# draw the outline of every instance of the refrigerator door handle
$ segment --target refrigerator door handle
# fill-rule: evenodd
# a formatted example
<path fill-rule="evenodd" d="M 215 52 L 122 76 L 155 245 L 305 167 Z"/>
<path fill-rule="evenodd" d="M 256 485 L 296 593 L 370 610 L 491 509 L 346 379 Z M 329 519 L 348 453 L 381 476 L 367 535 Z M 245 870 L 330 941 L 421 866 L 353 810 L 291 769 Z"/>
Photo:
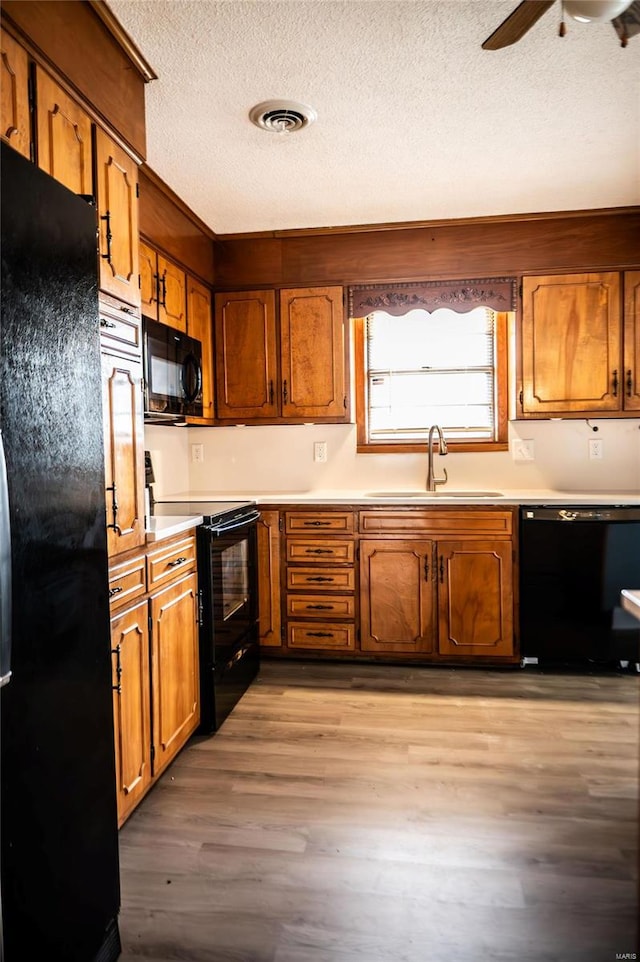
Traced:
<path fill-rule="evenodd" d="M 10 664 L 11 646 L 11 595 L 12 591 L 11 568 L 11 542 L 7 474 L 1 429 L 0 432 L 0 688 L 9 681 L 11 674 Z"/>

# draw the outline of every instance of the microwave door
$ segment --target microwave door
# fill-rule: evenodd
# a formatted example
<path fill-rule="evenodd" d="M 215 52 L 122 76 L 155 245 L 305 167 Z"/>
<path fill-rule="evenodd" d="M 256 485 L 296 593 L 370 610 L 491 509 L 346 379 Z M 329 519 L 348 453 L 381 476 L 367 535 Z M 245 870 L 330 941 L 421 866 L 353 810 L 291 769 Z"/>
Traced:
<path fill-rule="evenodd" d="M 185 357 L 182 366 L 182 387 L 185 400 L 187 404 L 193 404 L 201 393 L 202 389 L 202 372 L 199 360 L 194 353 L 190 352 Z"/>

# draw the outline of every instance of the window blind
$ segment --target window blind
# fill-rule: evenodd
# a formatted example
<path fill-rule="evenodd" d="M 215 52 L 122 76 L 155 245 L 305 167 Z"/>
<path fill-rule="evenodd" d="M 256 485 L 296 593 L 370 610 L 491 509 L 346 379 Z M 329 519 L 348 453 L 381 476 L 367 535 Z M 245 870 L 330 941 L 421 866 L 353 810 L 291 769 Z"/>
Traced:
<path fill-rule="evenodd" d="M 483 305 L 464 313 L 445 308 L 431 311 L 419 309 L 394 317 L 381 309 L 366 316 L 366 341 L 368 433 L 370 441 L 426 441 L 431 424 L 439 424 L 449 440 L 493 440 L 495 436 L 495 312 Z"/>

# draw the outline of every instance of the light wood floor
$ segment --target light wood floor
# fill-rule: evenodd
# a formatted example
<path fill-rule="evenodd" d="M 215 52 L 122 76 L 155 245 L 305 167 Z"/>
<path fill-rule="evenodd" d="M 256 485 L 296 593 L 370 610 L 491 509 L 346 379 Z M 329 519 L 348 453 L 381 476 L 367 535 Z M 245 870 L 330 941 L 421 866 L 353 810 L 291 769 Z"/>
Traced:
<path fill-rule="evenodd" d="M 533 668 L 498 671 L 269 661 L 263 664 L 260 676 L 215 737 L 193 739 L 120 831 L 122 895 L 123 962 L 496 962 L 607 962 L 620 953 L 636 952 L 639 683 L 637 675 L 549 674 Z"/>

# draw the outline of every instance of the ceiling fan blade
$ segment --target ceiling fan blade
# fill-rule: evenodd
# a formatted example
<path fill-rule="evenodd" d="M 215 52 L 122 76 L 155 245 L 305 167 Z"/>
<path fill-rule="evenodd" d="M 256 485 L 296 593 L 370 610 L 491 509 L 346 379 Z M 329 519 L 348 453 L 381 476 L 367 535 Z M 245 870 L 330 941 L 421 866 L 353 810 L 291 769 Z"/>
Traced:
<path fill-rule="evenodd" d="M 627 9 L 623 11 L 620 15 L 612 20 L 613 25 L 616 32 L 621 41 L 622 46 L 626 46 L 626 41 L 633 36 L 640 33 L 640 0 L 634 0 Z"/>
<path fill-rule="evenodd" d="M 553 4 L 555 0 L 524 0 L 514 10 L 482 44 L 482 48 L 488 50 L 496 50 L 516 43 L 543 15 Z"/>

